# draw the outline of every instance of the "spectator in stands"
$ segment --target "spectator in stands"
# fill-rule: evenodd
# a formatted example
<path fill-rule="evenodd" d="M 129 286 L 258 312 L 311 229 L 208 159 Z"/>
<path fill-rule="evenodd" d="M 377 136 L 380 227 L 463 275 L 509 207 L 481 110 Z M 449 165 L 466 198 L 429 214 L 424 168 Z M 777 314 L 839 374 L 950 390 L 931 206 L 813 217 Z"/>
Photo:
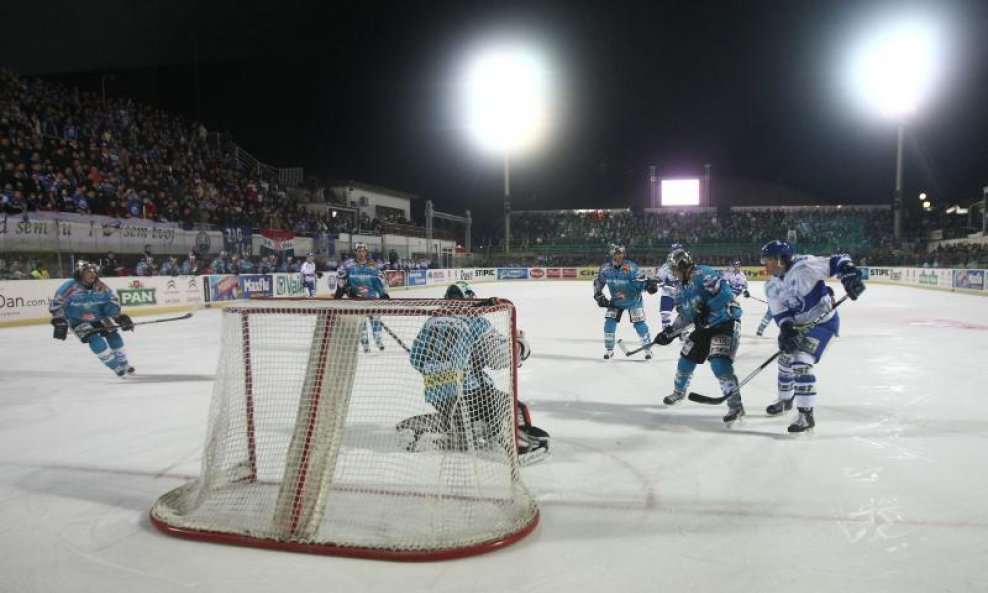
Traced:
<path fill-rule="evenodd" d="M 171 254 L 161 265 L 159 271 L 159 275 L 176 276 L 182 274 L 182 269 L 178 262 L 177 257 Z"/>
<path fill-rule="evenodd" d="M 194 252 L 189 254 L 186 260 L 182 263 L 181 272 L 184 275 L 194 275 L 199 274 L 200 267 L 200 263 Z"/>
<path fill-rule="evenodd" d="M 140 276 L 152 276 L 154 273 L 154 268 L 153 257 L 150 255 L 146 255 L 139 259 L 135 269 L 135 275 Z"/>
<path fill-rule="evenodd" d="M 228 265 L 227 264 L 227 251 L 221 251 L 212 261 L 210 265 L 214 274 L 227 274 Z"/>

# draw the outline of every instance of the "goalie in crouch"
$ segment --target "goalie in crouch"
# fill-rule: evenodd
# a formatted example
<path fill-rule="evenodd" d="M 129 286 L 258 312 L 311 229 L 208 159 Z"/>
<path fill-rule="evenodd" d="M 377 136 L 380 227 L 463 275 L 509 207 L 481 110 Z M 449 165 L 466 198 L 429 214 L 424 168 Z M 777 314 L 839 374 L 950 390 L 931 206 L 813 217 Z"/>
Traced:
<path fill-rule="evenodd" d="M 511 395 L 499 389 L 485 369 L 509 369 L 513 362 L 520 365 L 530 351 L 523 335 L 517 336 L 520 358 L 512 361 L 512 348 L 508 338 L 497 331 L 486 317 L 449 314 L 433 316 L 426 321 L 410 348 L 410 363 L 423 375 L 425 400 L 436 409 L 436 413 L 418 415 L 397 424 L 397 430 L 412 430 L 415 439 L 408 449 L 414 450 L 423 432 L 444 434 L 443 447 L 464 450 L 487 444 L 507 448 L 511 444 L 492 442 L 496 435 L 505 433 L 505 427 L 497 425 L 504 420 L 503 410 L 513 404 Z M 518 434 L 517 450 L 521 454 L 548 450 L 548 434 L 531 425 L 527 407 L 519 401 L 517 410 Z M 448 286 L 444 298 L 458 300 L 475 297 L 475 292 L 464 282 Z M 476 302 L 479 307 L 497 305 L 497 298 Z"/>

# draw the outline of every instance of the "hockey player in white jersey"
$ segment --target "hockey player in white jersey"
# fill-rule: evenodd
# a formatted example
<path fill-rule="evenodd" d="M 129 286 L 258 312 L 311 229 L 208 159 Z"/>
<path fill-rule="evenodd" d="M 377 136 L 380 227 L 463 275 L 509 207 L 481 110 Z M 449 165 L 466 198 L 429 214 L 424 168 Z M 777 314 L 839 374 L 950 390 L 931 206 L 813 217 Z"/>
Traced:
<path fill-rule="evenodd" d="M 629 314 L 629 318 L 638 334 L 645 353 L 645 360 L 651 360 L 651 342 L 641 295 L 642 290 L 646 290 L 649 294 L 655 294 L 658 290 L 657 282 L 653 279 L 648 278 L 635 262 L 625 259 L 626 249 L 621 245 L 612 245 L 610 249 L 611 261 L 602 265 L 593 283 L 594 299 L 600 307 L 606 309 L 604 329 L 605 339 L 605 360 L 612 359 L 617 325 L 626 309 Z M 610 299 L 602 293 L 605 286 L 609 289 Z"/>
<path fill-rule="evenodd" d="M 316 295 L 316 290 L 317 274 L 314 254 L 310 253 L 306 256 L 306 261 L 301 265 L 300 272 L 301 281 L 306 291 L 308 298 L 314 298 Z"/>
<path fill-rule="evenodd" d="M 742 263 L 736 259 L 723 273 L 724 278 L 728 283 L 734 297 L 743 296 L 750 299 L 750 295 L 747 278 L 745 272 L 740 267 Z"/>
<path fill-rule="evenodd" d="M 656 280 L 658 284 L 658 289 L 660 297 L 660 314 L 662 329 L 671 327 L 673 323 L 673 315 L 675 308 L 675 299 L 682 284 L 678 278 L 673 272 L 667 260 L 657 269 Z M 670 254 L 678 249 L 682 248 L 681 244 L 676 243 L 671 246 Z"/>
<path fill-rule="evenodd" d="M 757 336 L 762 337 L 765 330 L 771 322 L 773 318 L 771 307 L 767 305 L 765 313 L 759 324 L 756 334 Z M 777 292 L 777 287 L 773 284 L 766 282 L 765 289 L 766 297 L 770 303 L 773 295 Z"/>
<path fill-rule="evenodd" d="M 769 300 L 769 307 L 780 330 L 778 341 L 781 354 L 778 359 L 778 400 L 766 408 L 767 415 L 775 416 L 791 409 L 795 402 L 798 412 L 787 432 L 796 434 L 806 432 L 815 426 L 814 409 L 817 395 L 814 365 L 818 363 L 831 338 L 838 335 L 840 320 L 834 308 L 833 292 L 825 283 L 826 278 L 838 276 L 848 296 L 854 301 L 865 291 L 861 273 L 854 265 L 850 257 L 844 254 L 829 257 L 813 256 L 795 256 L 793 246 L 784 240 L 775 240 L 765 245 L 761 251 L 762 262 L 770 276 L 766 290 Z"/>

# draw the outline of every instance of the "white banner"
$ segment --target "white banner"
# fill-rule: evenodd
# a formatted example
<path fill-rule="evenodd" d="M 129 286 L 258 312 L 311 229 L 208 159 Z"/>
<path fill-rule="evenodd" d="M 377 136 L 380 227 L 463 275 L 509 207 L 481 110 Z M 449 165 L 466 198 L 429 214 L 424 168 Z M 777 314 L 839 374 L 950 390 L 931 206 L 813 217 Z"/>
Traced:
<path fill-rule="evenodd" d="M 200 254 L 218 253 L 223 247 L 223 237 L 221 231 L 188 231 L 180 229 L 169 223 L 157 223 L 141 219 L 114 219 L 109 217 L 72 215 L 64 218 L 53 213 L 29 213 L 25 215 L 3 215 L 0 219 L 0 252 L 72 252 L 84 254 L 95 254 L 110 251 L 118 253 L 141 253 L 148 244 L 154 253 L 181 254 L 196 248 Z"/>

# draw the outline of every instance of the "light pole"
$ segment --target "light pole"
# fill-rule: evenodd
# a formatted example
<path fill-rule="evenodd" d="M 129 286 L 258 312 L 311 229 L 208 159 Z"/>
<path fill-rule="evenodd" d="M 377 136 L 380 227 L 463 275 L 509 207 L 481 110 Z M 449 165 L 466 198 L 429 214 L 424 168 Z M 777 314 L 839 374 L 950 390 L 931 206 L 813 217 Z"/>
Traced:
<path fill-rule="evenodd" d="M 867 37 L 855 50 L 849 62 L 852 91 L 875 112 L 891 118 L 897 122 L 896 166 L 893 199 L 893 234 L 895 246 L 901 245 L 902 237 L 903 201 L 902 197 L 904 136 L 906 123 L 935 87 L 936 75 L 940 52 L 937 27 L 933 21 L 905 20 L 891 23 L 887 17 L 882 19 L 883 26 L 875 30 L 869 30 Z"/>
<path fill-rule="evenodd" d="M 508 150 L 505 150 L 504 157 L 504 190 L 505 244 L 505 254 L 510 253 L 510 214 L 511 210 L 510 201 L 510 155 Z"/>
<path fill-rule="evenodd" d="M 902 211 L 903 207 L 902 192 L 903 151 L 904 123 L 898 124 L 897 137 L 896 169 L 895 178 L 895 186 L 893 198 L 893 231 L 894 243 L 898 246 L 901 242 L 902 220 Z"/>
<path fill-rule="evenodd" d="M 472 56 L 467 62 L 463 86 L 462 107 L 468 129 L 477 145 L 486 150 L 500 155 L 503 159 L 504 183 L 503 201 L 504 219 L 504 253 L 510 253 L 511 236 L 510 169 L 511 161 L 538 143 L 549 127 L 550 78 L 549 71 L 541 57 L 527 45 L 516 42 L 501 42 L 486 48 Z"/>

